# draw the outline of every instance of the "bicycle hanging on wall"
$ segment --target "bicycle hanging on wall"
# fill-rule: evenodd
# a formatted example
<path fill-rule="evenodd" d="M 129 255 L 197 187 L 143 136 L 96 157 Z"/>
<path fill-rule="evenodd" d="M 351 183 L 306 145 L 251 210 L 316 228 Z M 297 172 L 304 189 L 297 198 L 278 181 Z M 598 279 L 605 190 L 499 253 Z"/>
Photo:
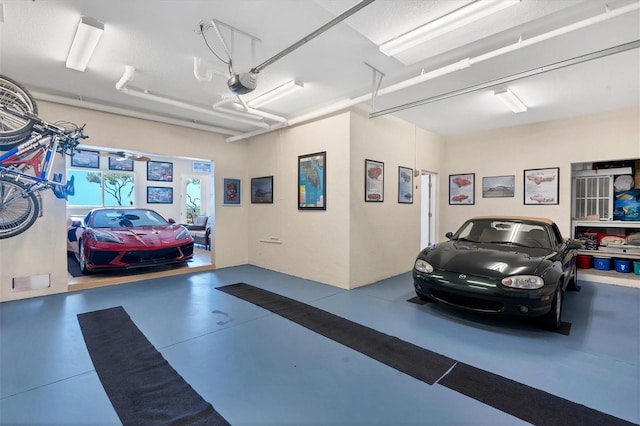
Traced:
<path fill-rule="evenodd" d="M 0 240 L 21 234 L 31 227 L 41 214 L 42 204 L 39 192 L 50 188 L 58 198 L 66 199 L 67 195 L 73 195 L 73 181 L 62 182 L 62 174 L 53 173 L 56 153 L 72 156 L 81 139 L 88 138 L 83 134 L 84 126 L 80 127 L 72 123 L 63 122 L 49 123 L 39 118 L 36 103 L 31 94 L 20 84 L 10 78 L 0 75 Z"/>

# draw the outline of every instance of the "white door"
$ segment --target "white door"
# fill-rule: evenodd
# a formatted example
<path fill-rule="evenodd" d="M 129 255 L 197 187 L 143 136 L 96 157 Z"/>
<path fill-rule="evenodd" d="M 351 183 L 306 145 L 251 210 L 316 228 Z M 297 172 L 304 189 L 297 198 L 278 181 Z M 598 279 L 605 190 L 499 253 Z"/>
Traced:
<path fill-rule="evenodd" d="M 422 171 L 421 176 L 421 231 L 420 248 L 421 250 L 430 245 L 435 243 L 437 231 L 437 218 L 436 214 L 437 208 L 437 175 L 433 173 Z"/>
<path fill-rule="evenodd" d="M 209 175 L 199 174 L 195 175 L 182 175 L 182 196 L 181 217 L 182 223 L 192 223 L 194 218 L 199 215 L 210 215 L 210 179 Z"/>

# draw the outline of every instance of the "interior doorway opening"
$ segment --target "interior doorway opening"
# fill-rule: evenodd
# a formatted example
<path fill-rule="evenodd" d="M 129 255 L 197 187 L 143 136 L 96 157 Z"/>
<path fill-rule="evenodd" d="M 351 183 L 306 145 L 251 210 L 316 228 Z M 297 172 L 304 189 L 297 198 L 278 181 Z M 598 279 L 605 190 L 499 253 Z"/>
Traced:
<path fill-rule="evenodd" d="M 438 174 L 423 170 L 420 175 L 421 205 L 420 249 L 421 250 L 435 243 L 437 239 L 437 202 L 438 196 L 437 192 L 438 184 Z"/>

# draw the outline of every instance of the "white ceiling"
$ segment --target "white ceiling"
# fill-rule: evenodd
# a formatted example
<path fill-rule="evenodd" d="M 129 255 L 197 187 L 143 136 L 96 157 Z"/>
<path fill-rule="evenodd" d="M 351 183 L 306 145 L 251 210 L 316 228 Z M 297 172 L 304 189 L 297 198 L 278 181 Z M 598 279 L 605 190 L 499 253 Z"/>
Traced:
<path fill-rule="evenodd" d="M 378 111 L 455 92 L 485 83 L 485 88 L 392 113 L 420 127 L 445 136 L 640 106 L 640 56 L 638 48 L 505 83 L 491 84 L 496 80 L 627 43 L 640 40 L 640 0 L 525 0 L 496 14 L 389 58 L 378 50 L 378 45 L 470 2 L 466 0 L 378 0 L 261 70 L 256 91 L 242 96 L 245 102 L 293 78 L 304 83 L 306 88 L 260 109 L 294 123 L 322 114 L 319 110 L 350 98 L 373 107 Z M 358 0 L 0 0 L 0 73 L 24 83 L 38 98 L 127 114 L 165 119 L 193 126 L 208 126 L 232 136 L 279 125 L 270 118 L 241 122 L 228 119 L 229 103 L 215 110 L 226 116 L 213 115 L 213 104 L 232 97 L 226 83 L 227 67 L 209 51 L 197 29 L 197 22 L 221 21 L 221 31 L 234 56 L 234 72 L 245 72 L 291 46 L 355 4 Z M 66 57 L 81 15 L 104 22 L 105 31 L 85 73 L 65 68 Z M 483 54 L 546 34 L 599 15 L 601 21 L 490 59 L 480 60 Z M 509 86 L 530 108 L 526 113 L 513 114 L 493 98 L 492 91 Z M 127 65 L 135 68 L 134 78 L 125 87 L 132 92 L 152 94 L 167 103 L 131 96 L 115 88 Z M 470 58 L 469 67 L 415 84 L 418 76 Z M 212 28 L 204 33 L 215 52 L 224 57 L 224 48 Z M 201 58 L 200 75 L 214 71 L 211 81 L 199 81 L 194 74 L 194 58 Z M 367 99 L 374 86 L 374 77 L 384 74 L 374 103 Z M 252 52 L 250 40 L 243 32 L 258 39 Z M 415 82 L 408 87 L 397 91 L 403 81 Z M 232 38 L 227 26 L 236 28 Z"/>

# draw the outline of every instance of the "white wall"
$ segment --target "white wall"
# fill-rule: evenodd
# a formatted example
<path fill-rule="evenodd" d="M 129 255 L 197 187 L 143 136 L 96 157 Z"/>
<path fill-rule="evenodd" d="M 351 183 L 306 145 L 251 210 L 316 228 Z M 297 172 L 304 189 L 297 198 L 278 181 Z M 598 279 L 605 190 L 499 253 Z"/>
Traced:
<path fill-rule="evenodd" d="M 90 137 L 84 143 L 88 145 L 126 149 L 164 155 L 207 159 L 215 162 L 215 186 L 217 194 L 222 194 L 222 177 L 241 178 L 244 186 L 247 182 L 247 142 L 242 141 L 231 144 L 226 143 L 222 135 L 138 119 L 44 102 L 38 102 L 40 116 L 47 121 L 65 120 L 80 124 L 86 123 L 85 133 Z M 42 194 L 44 215 L 28 231 L 16 237 L 0 240 L 0 301 L 4 301 L 67 291 L 66 242 L 66 203 L 55 198 L 49 190 Z M 216 199 L 216 225 L 214 246 L 212 252 L 216 266 L 221 267 L 248 263 L 247 231 L 248 213 L 248 200 L 246 190 L 242 195 L 242 206 L 232 208 L 223 207 L 221 198 Z M 12 277 L 24 277 L 51 273 L 51 287 L 43 290 L 19 292 L 12 291 Z M 58 156 L 58 164 L 63 169 L 63 163 Z"/>
<path fill-rule="evenodd" d="M 321 120 L 281 130 L 252 139 L 249 146 L 248 163 L 251 177 L 274 176 L 274 204 L 251 204 L 249 220 L 249 263 L 281 272 L 349 289 L 348 261 L 349 257 L 349 139 L 350 115 L 346 112 Z M 298 210 L 298 156 L 326 151 L 326 210 Z M 247 193 L 251 186 L 247 180 Z M 276 239 L 279 243 L 267 242 Z"/>
<path fill-rule="evenodd" d="M 447 231 L 454 231 L 467 219 L 474 216 L 502 214 L 513 215 L 542 216 L 554 219 L 565 237 L 571 236 L 571 163 L 640 158 L 640 109 L 634 108 L 602 114 L 593 115 L 446 138 L 446 147 L 444 155 L 446 175 L 440 181 L 441 200 L 439 212 L 440 222 L 439 242 Z M 523 205 L 523 171 L 527 169 L 548 168 L 560 167 L 559 196 L 559 205 Z M 475 205 L 448 205 L 448 174 L 475 173 Z M 515 198 L 482 198 L 481 185 L 483 176 L 515 175 Z"/>

